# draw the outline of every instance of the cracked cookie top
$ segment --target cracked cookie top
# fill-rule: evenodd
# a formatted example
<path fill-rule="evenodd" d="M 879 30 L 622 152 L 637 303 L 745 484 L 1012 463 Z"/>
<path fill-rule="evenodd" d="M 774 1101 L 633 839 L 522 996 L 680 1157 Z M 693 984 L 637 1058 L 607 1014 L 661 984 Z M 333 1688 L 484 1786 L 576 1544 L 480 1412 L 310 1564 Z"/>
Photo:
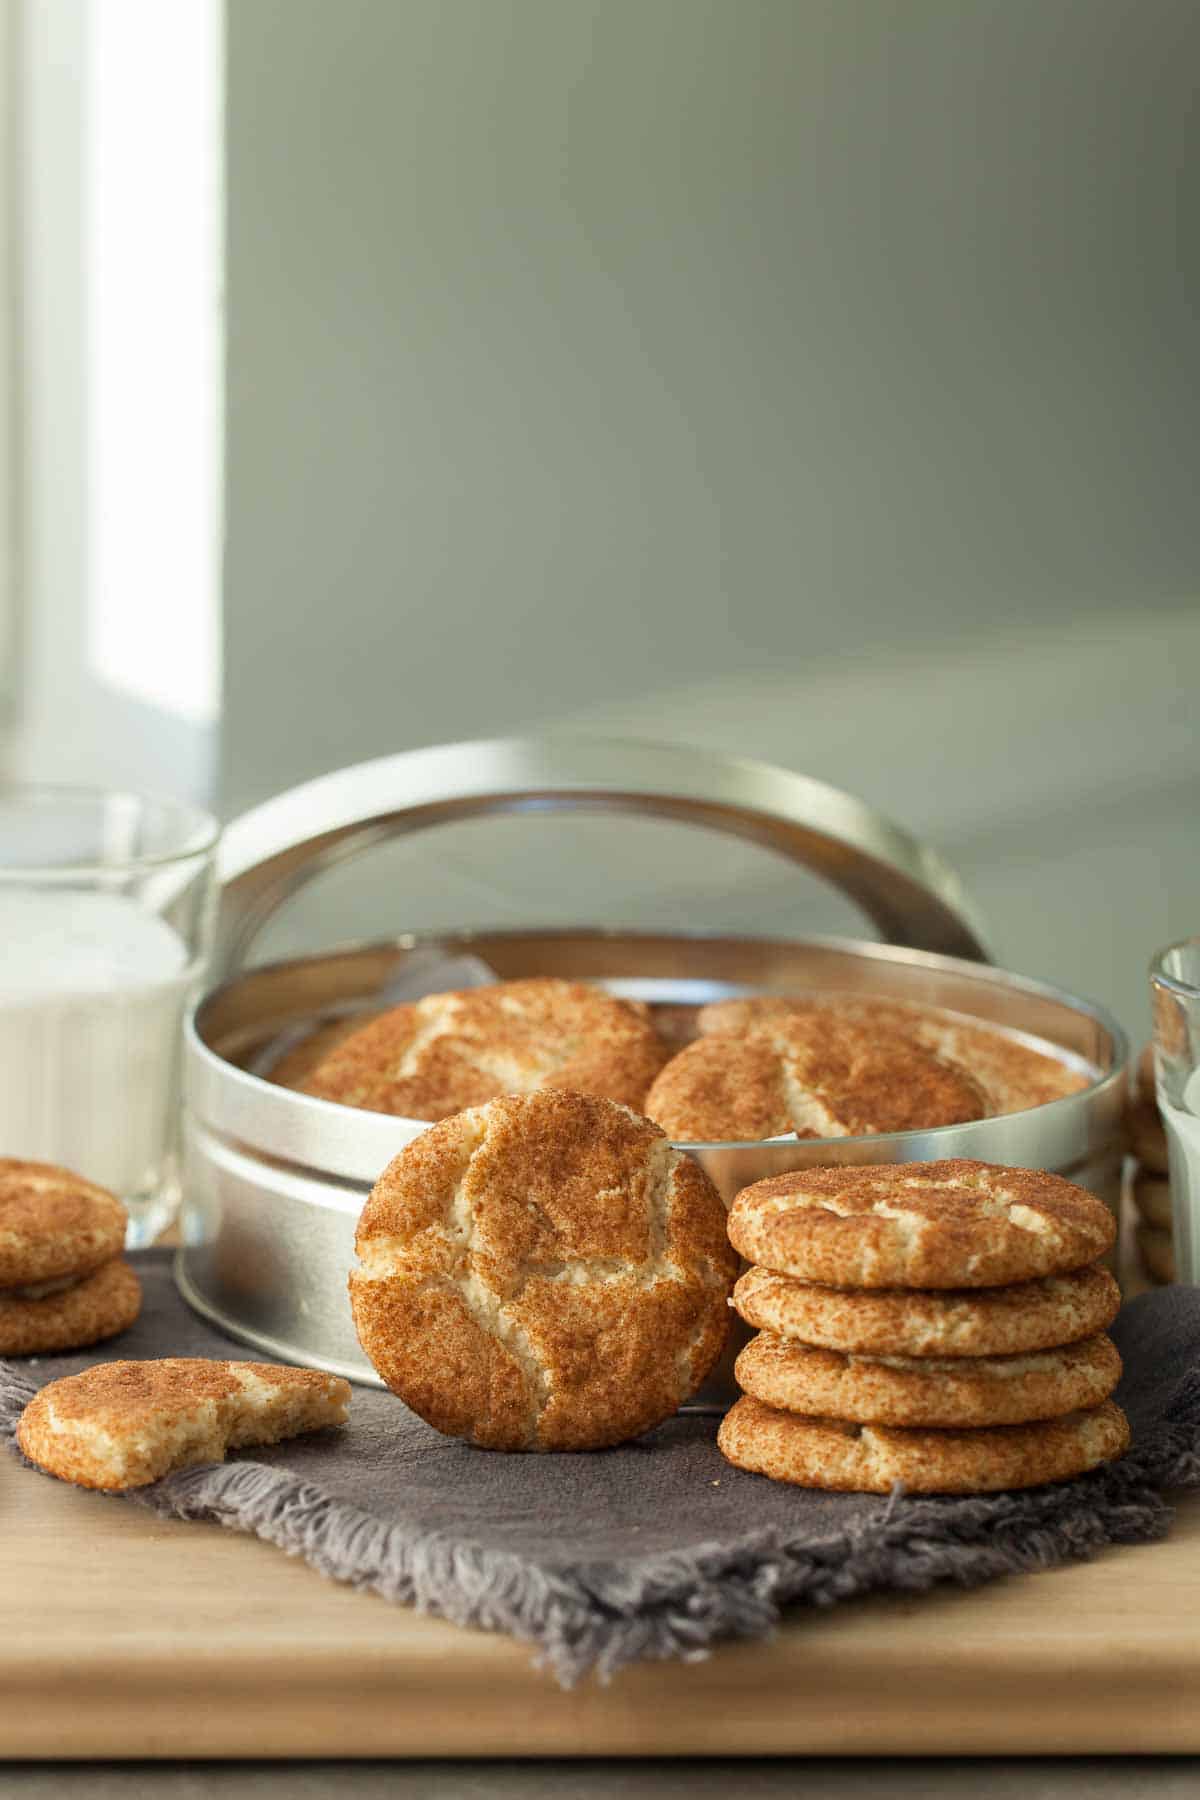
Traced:
<path fill-rule="evenodd" d="M 744 1036 L 702 1036 L 667 1063 L 646 1097 L 644 1110 L 678 1142 L 759 1139 L 790 1134 L 809 1139 L 897 1133 L 965 1122 L 983 1117 L 989 1109 L 985 1095 L 972 1076 L 900 1032 L 873 1028 L 815 1006 L 804 1012 L 783 1013 Z"/>
<path fill-rule="evenodd" d="M 723 1346 L 736 1261 L 726 1238 L 724 1205 L 708 1177 L 655 1126 L 610 1100 L 550 1089 L 523 1096 L 508 1095 L 439 1123 L 405 1148 L 384 1172 L 364 1208 L 355 1241 L 361 1265 L 350 1277 L 351 1302 L 361 1346 L 389 1386 L 436 1429 L 490 1448 L 545 1450 L 595 1448 L 637 1435 L 669 1416 L 702 1382 Z"/>
<path fill-rule="evenodd" d="M 312 1095 L 351 1106 L 434 1122 L 505 1093 L 525 1093 L 549 1087 L 570 1089 L 638 1106 L 669 1053 L 643 1008 L 583 983 L 540 977 L 433 995 L 388 1010 L 346 1035 L 292 1084 Z"/>
<path fill-rule="evenodd" d="M 1116 1239 L 1116 1218 L 1094 1195 L 1053 1174 L 962 1159 L 937 1162 L 813 1169 L 771 1177 L 741 1191 L 729 1215 L 729 1239 L 749 1261 L 799 1279 L 844 1288 L 960 1288 L 997 1286 L 1077 1269 L 1108 1253 Z"/>
<path fill-rule="evenodd" d="M 697 1022 L 702 1037 L 743 1037 L 779 1029 L 790 1021 L 834 1019 L 877 1033 L 900 1034 L 970 1078 L 983 1093 L 985 1116 L 1005 1115 L 1061 1099 L 1086 1087 L 1087 1077 L 1056 1058 L 983 1021 L 941 1008 L 886 997 L 828 994 L 806 998 L 764 995 L 713 1002 L 700 1009 Z"/>

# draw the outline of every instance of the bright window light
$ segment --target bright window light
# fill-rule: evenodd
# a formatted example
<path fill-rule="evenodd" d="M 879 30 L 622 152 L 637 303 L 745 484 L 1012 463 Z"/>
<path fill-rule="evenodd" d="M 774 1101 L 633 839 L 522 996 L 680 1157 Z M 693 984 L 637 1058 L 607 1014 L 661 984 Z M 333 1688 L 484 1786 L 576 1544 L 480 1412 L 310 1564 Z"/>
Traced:
<path fill-rule="evenodd" d="M 221 302 L 222 225 L 221 140 L 222 7 L 219 0 L 91 0 L 86 13 L 85 171 L 88 465 L 89 659 L 98 677 L 112 686 L 189 721 L 206 724 L 218 716 L 220 674 L 222 363 Z"/>

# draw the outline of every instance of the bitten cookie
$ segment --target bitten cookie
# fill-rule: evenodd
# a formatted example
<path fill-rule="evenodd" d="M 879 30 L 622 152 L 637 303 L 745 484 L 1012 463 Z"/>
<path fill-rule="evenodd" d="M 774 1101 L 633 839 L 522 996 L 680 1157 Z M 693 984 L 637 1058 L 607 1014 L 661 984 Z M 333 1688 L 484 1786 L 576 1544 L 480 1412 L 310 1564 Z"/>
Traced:
<path fill-rule="evenodd" d="M 717 1442 L 726 1459 L 739 1468 L 806 1487 L 887 1494 L 899 1482 L 911 1493 L 972 1493 L 1031 1487 L 1075 1476 L 1120 1456 L 1129 1446 L 1129 1426 L 1119 1407 L 1109 1399 L 1096 1408 L 1049 1421 L 984 1429 L 940 1430 L 894 1428 L 834 1422 L 777 1411 L 746 1395 L 725 1415 Z"/>
<path fill-rule="evenodd" d="M 159 1360 L 110 1362 L 48 1384 L 27 1404 L 17 1425 L 17 1443 L 26 1456 L 51 1475 L 88 1488 L 119 1490 L 146 1485 L 176 1470 L 222 1460 L 228 1449 L 267 1444 L 345 1421 L 351 1390 L 346 1380 L 318 1372 L 260 1363 L 171 1358 Z"/>
<path fill-rule="evenodd" d="M 803 1280 L 834 1286 L 941 1288 L 996 1286 L 1064 1272 L 1094 1261 L 1109 1251 L 1116 1238 L 1116 1219 L 1095 1196 L 1055 1175 L 959 1159 L 926 1163 L 825 1168 L 789 1173 L 761 1181 L 739 1193 L 729 1215 L 729 1239 L 747 1260 Z"/>
<path fill-rule="evenodd" d="M 27 1355 L 85 1347 L 120 1333 L 135 1321 L 141 1308 L 141 1286 L 132 1268 L 122 1260 L 113 1260 L 88 1276 L 69 1281 L 65 1287 L 53 1282 L 51 1292 L 45 1292 L 45 1284 L 0 1291 L 0 1355 Z"/>
<path fill-rule="evenodd" d="M 970 1121 L 984 1116 L 988 1106 L 981 1088 L 968 1074 L 919 1046 L 911 1037 L 840 1020 L 827 1009 L 815 1008 L 761 1027 L 745 1037 L 702 1037 L 668 1062 L 645 1097 L 644 1110 L 676 1141 L 755 1139 L 791 1134 L 807 1139 L 896 1133 Z"/>
<path fill-rule="evenodd" d="M 731 1302 L 748 1325 L 809 1344 L 841 1351 L 921 1357 L 973 1357 L 1017 1354 L 1075 1342 L 1109 1327 L 1120 1309 L 1120 1290 L 1111 1273 L 1093 1265 L 1069 1273 L 994 1288 L 930 1290 L 882 1289 L 856 1291 L 808 1283 L 755 1266 L 740 1276 Z"/>
<path fill-rule="evenodd" d="M 734 1371 L 742 1389 L 772 1408 L 812 1416 L 879 1425 L 947 1428 L 988 1427 L 1049 1419 L 1098 1405 L 1113 1392 L 1121 1376 L 1121 1360 L 1114 1344 L 1102 1333 L 1070 1346 L 1010 1356 L 961 1359 L 866 1356 L 811 1347 L 762 1332 L 741 1351 Z"/>
<path fill-rule="evenodd" d="M 700 1010 L 699 1023 L 701 1033 L 745 1035 L 797 1018 L 831 1016 L 870 1030 L 900 1033 L 970 1077 L 984 1091 L 987 1115 L 1002 1115 L 1045 1104 L 1081 1090 L 1087 1085 L 1087 1077 L 1054 1057 L 981 1021 L 943 1009 L 898 1000 L 855 995 L 828 994 L 810 997 L 757 996 L 711 1003 Z"/>
<path fill-rule="evenodd" d="M 85 1275 L 116 1257 L 124 1246 L 127 1216 L 124 1206 L 108 1191 L 67 1170 L 39 1162 L 0 1157 L 0 1289 L 34 1285 L 48 1280 Z"/>
<path fill-rule="evenodd" d="M 669 1416 L 701 1384 L 724 1343 L 735 1260 L 725 1236 L 725 1208 L 707 1176 L 648 1122 L 609 1100 L 550 1090 L 500 1099 L 441 1123 L 408 1145 L 384 1172 L 363 1209 L 356 1240 L 361 1266 L 350 1277 L 351 1304 L 362 1348 L 390 1387 L 436 1429 L 493 1449 L 545 1451 L 598 1447 L 636 1436 Z"/>
<path fill-rule="evenodd" d="M 617 999 L 595 987 L 553 978 L 533 978 L 432 996 L 386 1011 L 337 1042 L 296 1085 L 309 1094 L 351 1106 L 434 1122 L 503 1094 L 560 1088 L 604 1097 L 637 1107 L 669 1054 L 643 1007 Z"/>

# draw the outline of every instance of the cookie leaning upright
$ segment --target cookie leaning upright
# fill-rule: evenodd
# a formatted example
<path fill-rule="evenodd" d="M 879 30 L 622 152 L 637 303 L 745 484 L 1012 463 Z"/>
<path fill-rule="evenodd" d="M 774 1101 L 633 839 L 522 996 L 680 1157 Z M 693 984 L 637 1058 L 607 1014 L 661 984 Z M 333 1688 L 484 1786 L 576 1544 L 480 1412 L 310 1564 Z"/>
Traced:
<path fill-rule="evenodd" d="M 438 1430 L 489 1448 L 544 1451 L 601 1447 L 637 1435 L 668 1417 L 701 1383 L 723 1347 L 735 1261 L 725 1237 L 725 1206 L 706 1175 L 655 1126 L 614 1102 L 561 1090 L 501 1097 L 436 1125 L 404 1149 L 378 1181 L 361 1216 L 356 1241 L 361 1267 L 350 1275 L 351 1304 L 362 1348 L 393 1391 Z"/>
<path fill-rule="evenodd" d="M 1129 1189 L 1137 1217 L 1136 1236 L 1143 1271 L 1154 1283 L 1165 1284 L 1175 1280 L 1173 1215 L 1166 1130 L 1158 1103 L 1153 1045 L 1147 1045 L 1134 1066 L 1126 1103 L 1126 1135 L 1134 1161 Z"/>
<path fill-rule="evenodd" d="M 758 1182 L 738 1194 L 729 1216 L 729 1236 L 736 1249 L 750 1261 L 806 1281 L 837 1287 L 874 1288 L 909 1287 L 929 1289 L 983 1287 L 1018 1282 L 1077 1269 L 1107 1254 L 1116 1240 L 1116 1220 L 1094 1195 L 1053 1174 L 958 1159 L 939 1162 L 797 1171 Z"/>

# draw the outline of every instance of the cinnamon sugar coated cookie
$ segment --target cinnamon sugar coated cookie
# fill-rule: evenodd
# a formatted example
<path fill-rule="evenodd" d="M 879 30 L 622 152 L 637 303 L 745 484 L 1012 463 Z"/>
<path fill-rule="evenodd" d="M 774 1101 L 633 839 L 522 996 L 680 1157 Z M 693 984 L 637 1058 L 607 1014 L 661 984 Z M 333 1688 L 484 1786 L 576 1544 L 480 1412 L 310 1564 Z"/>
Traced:
<path fill-rule="evenodd" d="M 1061 1099 L 1086 1087 L 1088 1078 L 1061 1061 L 980 1020 L 943 1009 L 887 998 L 831 994 L 792 998 L 768 995 L 711 1003 L 700 1010 L 699 1027 L 703 1034 L 744 1036 L 798 1019 L 837 1018 L 871 1031 L 898 1032 L 966 1075 L 983 1091 L 985 1116 L 1003 1115 Z"/>
<path fill-rule="evenodd" d="M 1003 1357 L 944 1358 L 860 1355 L 811 1347 L 763 1331 L 740 1352 L 735 1371 L 739 1386 L 766 1405 L 789 1412 L 869 1424 L 947 1428 L 988 1427 L 1055 1418 L 1097 1405 L 1112 1393 L 1122 1374 L 1119 1354 L 1109 1338 L 1101 1333 L 1073 1345 Z"/>
<path fill-rule="evenodd" d="M 905 1289 L 849 1290 L 805 1282 L 755 1266 L 740 1276 L 731 1303 L 748 1325 L 808 1344 L 836 1350 L 921 1357 L 970 1357 L 1014 1354 L 1072 1343 L 1109 1327 L 1120 1309 L 1120 1290 L 1113 1276 L 1103 1268 L 1091 1266 L 1067 1273 L 993 1288 L 925 1290 Z"/>
<path fill-rule="evenodd" d="M 354 1032 L 361 1029 L 375 1014 L 366 1013 L 353 1017 L 325 1021 L 296 1039 L 289 1032 L 287 1045 L 279 1051 L 270 1065 L 267 1078 L 274 1084 L 287 1087 L 300 1088 L 336 1047 Z"/>
<path fill-rule="evenodd" d="M 124 1245 L 127 1217 L 125 1208 L 110 1192 L 63 1168 L 38 1162 L 0 1157 L 0 1289 L 19 1287 L 91 1272 L 118 1255 Z"/>
<path fill-rule="evenodd" d="M 805 1487 L 886 1494 L 899 1482 L 911 1493 L 972 1493 L 1031 1487 L 1072 1477 L 1119 1457 L 1129 1446 L 1129 1426 L 1119 1407 L 1108 1399 L 1095 1408 L 1050 1421 L 982 1429 L 934 1430 L 883 1427 L 809 1418 L 773 1409 L 746 1395 L 728 1412 L 719 1430 L 718 1444 L 726 1459 L 740 1468 Z"/>
<path fill-rule="evenodd" d="M 1130 1150 L 1145 1170 L 1164 1176 L 1169 1176 L 1168 1142 L 1165 1128 L 1156 1101 L 1139 1094 L 1130 1100 L 1126 1109 L 1126 1123 Z"/>
<path fill-rule="evenodd" d="M 1173 1227 L 1173 1216 L 1170 1181 L 1168 1177 L 1139 1172 L 1134 1177 L 1132 1183 L 1132 1197 L 1137 1211 L 1145 1224 L 1170 1232 Z"/>
<path fill-rule="evenodd" d="M 642 1006 L 625 1002 L 586 984 L 551 978 L 531 978 L 432 996 L 391 1009 L 352 1032 L 320 1059 L 298 1085 L 309 1094 L 353 1106 L 434 1122 L 503 1094 L 558 1088 L 593 1094 L 638 1107 L 669 1053 Z"/>
<path fill-rule="evenodd" d="M 1110 1250 L 1116 1238 L 1116 1218 L 1094 1195 L 1053 1174 L 959 1159 L 938 1162 L 825 1168 L 789 1173 L 758 1182 L 737 1195 L 729 1216 L 729 1236 L 736 1249 L 750 1261 L 806 1281 L 847 1288 L 948 1288 L 997 1286 L 1069 1271 L 1097 1260 Z"/>
<path fill-rule="evenodd" d="M 132 1268 L 122 1260 L 112 1260 L 90 1275 L 0 1291 L 0 1355 L 27 1355 L 85 1347 L 120 1333 L 134 1322 L 141 1308 L 141 1286 Z"/>
<path fill-rule="evenodd" d="M 50 1474 L 84 1487 L 116 1491 L 146 1485 L 178 1469 L 222 1460 L 228 1449 L 267 1444 L 345 1421 L 351 1389 L 344 1379 L 313 1371 L 260 1363 L 170 1358 L 161 1360 L 104 1362 L 80 1374 L 49 1383 L 28 1403 L 17 1424 L 17 1443 L 26 1456 Z"/>
<path fill-rule="evenodd" d="M 1145 1272 L 1153 1282 L 1162 1285 L 1170 1284 L 1176 1280 L 1177 1267 L 1175 1258 L 1173 1233 L 1169 1230 L 1146 1223 L 1139 1223 L 1135 1234 L 1141 1261 Z"/>
<path fill-rule="evenodd" d="M 972 1076 L 921 1047 L 911 1037 L 839 1018 L 829 1009 L 814 1008 L 761 1025 L 746 1036 L 703 1036 L 668 1062 L 646 1096 L 644 1110 L 677 1141 L 760 1139 L 794 1133 L 807 1139 L 894 1133 L 972 1121 L 987 1113 L 986 1095 Z"/>
<path fill-rule="evenodd" d="M 637 1435 L 671 1415 L 704 1379 L 724 1344 L 735 1261 L 725 1235 L 725 1207 L 707 1176 L 656 1127 L 610 1100 L 547 1089 L 527 1096 L 507 1096 L 438 1124 L 407 1146 L 384 1172 L 363 1210 L 356 1241 L 361 1265 L 350 1277 L 351 1304 L 362 1348 L 391 1389 L 436 1429 L 490 1448 L 541 1451 L 600 1447 Z"/>

